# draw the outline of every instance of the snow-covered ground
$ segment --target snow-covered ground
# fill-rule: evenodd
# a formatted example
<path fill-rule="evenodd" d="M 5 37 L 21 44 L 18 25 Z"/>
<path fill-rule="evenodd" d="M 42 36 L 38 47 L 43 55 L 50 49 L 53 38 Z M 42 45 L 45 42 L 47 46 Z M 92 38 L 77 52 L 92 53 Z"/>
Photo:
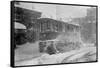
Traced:
<path fill-rule="evenodd" d="M 35 49 L 38 47 L 33 47 L 31 46 L 35 46 L 31 44 L 31 45 L 25 47 L 25 46 L 23 47 L 27 48 L 25 50 L 22 48 L 18 48 L 20 49 L 15 51 L 16 53 L 15 52 L 16 56 L 15 60 L 16 58 L 15 65 L 16 66 L 31 65 L 37 65 L 46 64 L 50 64 L 65 63 L 69 63 L 74 61 L 75 62 L 88 62 L 83 60 L 87 60 L 83 58 L 84 56 L 89 55 L 88 59 L 89 58 L 93 58 L 92 59 L 88 61 L 96 61 L 96 47 L 94 46 L 85 46 L 81 48 L 78 50 L 73 50 L 69 52 L 59 53 L 51 55 L 47 54 L 42 54 L 38 52 L 40 51 L 35 51 L 39 49 Z M 79 58 L 79 60 L 77 61 L 74 60 L 77 59 Z M 28 51 L 26 50 L 30 50 L 30 52 Z M 36 44 L 38 44 L 37 42 Z M 28 52 L 30 53 L 27 53 Z"/>

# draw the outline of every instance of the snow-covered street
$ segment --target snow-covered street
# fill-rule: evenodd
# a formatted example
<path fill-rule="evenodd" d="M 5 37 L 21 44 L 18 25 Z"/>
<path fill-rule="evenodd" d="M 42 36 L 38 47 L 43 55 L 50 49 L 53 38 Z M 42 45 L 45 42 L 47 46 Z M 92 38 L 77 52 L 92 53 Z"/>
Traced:
<path fill-rule="evenodd" d="M 75 62 L 84 62 L 82 61 L 87 62 L 83 60 L 85 59 L 83 58 L 82 60 L 82 57 L 86 57 L 84 56 L 88 54 L 89 55 L 91 55 L 87 58 L 91 58 L 93 59 L 89 61 L 96 61 L 96 47 L 92 46 L 87 46 L 89 47 L 83 47 L 78 50 L 73 50 L 69 52 L 55 54 L 51 55 L 47 54 L 41 54 L 38 52 L 39 53 L 35 52 L 33 56 L 33 53 L 32 55 L 28 55 L 26 59 L 26 56 L 25 59 L 21 61 L 16 61 L 15 65 L 18 66 L 22 65 L 20 66 L 25 65 L 36 65 L 47 64 L 51 64 L 64 63 L 71 63 L 71 61 L 72 61 L 79 58 L 81 60 Z"/>

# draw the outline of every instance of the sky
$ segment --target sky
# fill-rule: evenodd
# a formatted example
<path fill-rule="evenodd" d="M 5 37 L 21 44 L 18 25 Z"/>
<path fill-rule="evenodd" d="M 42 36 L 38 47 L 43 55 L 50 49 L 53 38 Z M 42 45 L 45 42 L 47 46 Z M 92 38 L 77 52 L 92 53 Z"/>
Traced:
<path fill-rule="evenodd" d="M 86 12 L 87 8 L 88 8 L 90 7 L 82 6 L 78 6 L 66 5 L 62 5 L 52 4 L 48 4 L 34 3 L 30 3 L 20 2 L 20 5 L 19 6 L 24 8 L 38 11 L 42 12 L 42 16 L 40 17 L 45 18 L 45 17 L 48 18 L 58 19 L 56 20 L 60 19 L 64 21 L 66 21 L 71 18 L 77 18 L 86 16 L 87 10 Z"/>

